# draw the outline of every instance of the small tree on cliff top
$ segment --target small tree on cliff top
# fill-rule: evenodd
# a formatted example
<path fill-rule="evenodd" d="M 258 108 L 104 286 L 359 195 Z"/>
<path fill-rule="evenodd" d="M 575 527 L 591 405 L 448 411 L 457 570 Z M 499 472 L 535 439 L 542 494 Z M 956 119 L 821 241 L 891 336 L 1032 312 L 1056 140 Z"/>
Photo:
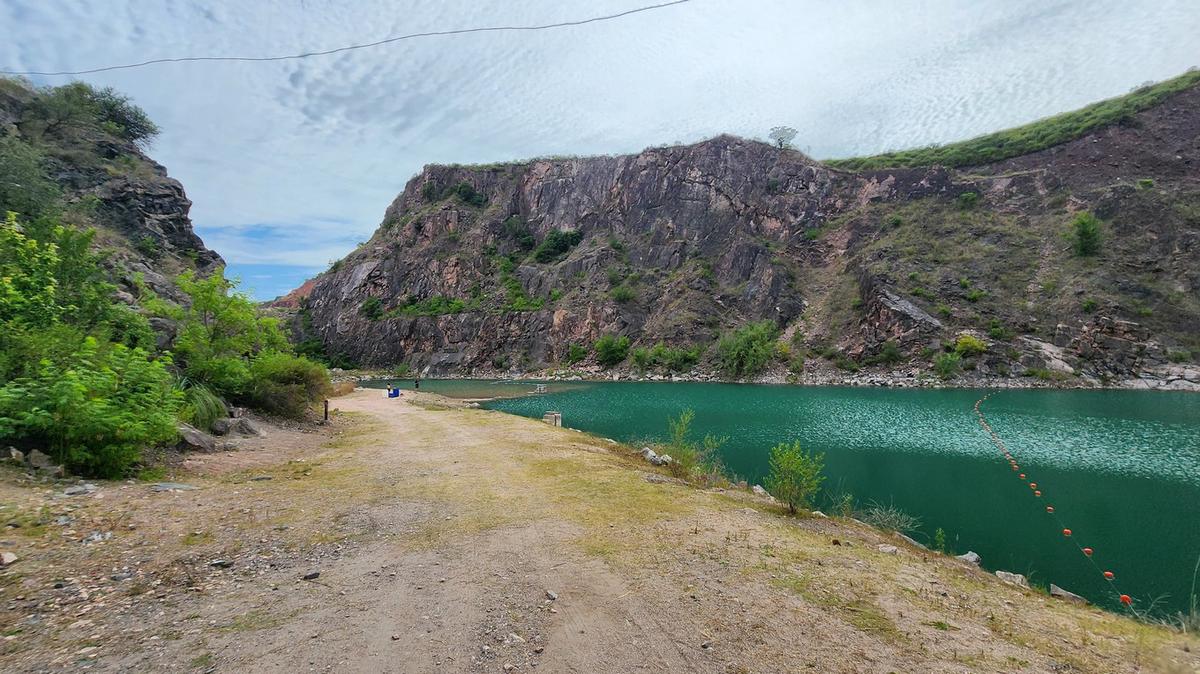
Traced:
<path fill-rule="evenodd" d="M 770 473 L 766 481 L 766 488 L 769 493 L 787 505 L 790 513 L 795 514 L 798 508 L 808 506 L 823 482 L 824 454 L 812 454 L 803 449 L 799 441 L 790 444 L 782 443 L 772 448 L 769 462 Z"/>
<path fill-rule="evenodd" d="M 772 128 L 769 133 L 769 137 L 776 146 L 781 149 L 790 148 L 792 142 L 798 133 L 796 129 L 786 126 L 778 126 Z"/>

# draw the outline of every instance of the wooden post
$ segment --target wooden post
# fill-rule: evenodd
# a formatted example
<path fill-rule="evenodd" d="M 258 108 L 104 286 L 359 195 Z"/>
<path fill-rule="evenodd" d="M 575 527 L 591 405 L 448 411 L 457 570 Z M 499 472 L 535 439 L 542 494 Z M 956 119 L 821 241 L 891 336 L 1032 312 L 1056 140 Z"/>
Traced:
<path fill-rule="evenodd" d="M 323 420 L 326 424 L 329 419 L 329 400 L 325 398 L 324 403 L 324 409 Z"/>

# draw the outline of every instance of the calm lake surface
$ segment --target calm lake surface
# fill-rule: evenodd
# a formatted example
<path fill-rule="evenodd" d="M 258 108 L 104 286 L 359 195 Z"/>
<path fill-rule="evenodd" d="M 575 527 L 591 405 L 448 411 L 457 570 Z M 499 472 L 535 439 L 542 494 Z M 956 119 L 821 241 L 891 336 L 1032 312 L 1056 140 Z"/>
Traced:
<path fill-rule="evenodd" d="M 648 382 L 548 383 L 548 394 L 530 395 L 536 383 L 459 380 L 423 380 L 420 389 L 463 398 L 507 396 L 485 403 L 485 407 L 537 418 L 550 409 L 562 412 L 564 425 L 627 442 L 665 439 L 667 418 L 689 408 L 695 411 L 694 433 L 728 437 L 720 456 L 729 471 L 753 483 L 763 480 L 771 446 L 799 439 L 807 448 L 826 453 L 827 494 L 817 501 L 821 507 L 833 492 L 850 491 L 859 502 L 892 503 L 923 520 L 914 538 L 927 543 L 941 527 L 953 552 L 977 551 L 986 568 L 1022 572 L 1041 585 L 1054 583 L 1110 608 L 1117 606 L 1114 590 L 1074 544 L 1094 548 L 1097 565 L 1116 574 L 1115 588 L 1132 596 L 1140 609 L 1156 604 L 1158 614 L 1186 609 L 1200 552 L 1200 395 L 1168 392 L 1007 390 L 996 393 L 984 404 L 983 411 L 1029 478 L 1021 482 L 974 418 L 973 404 L 986 390 L 929 390 Z M 1074 536 L 1068 541 L 1044 506 L 1051 505 Z M 1044 496 L 1035 499 L 1027 482 L 1036 481 Z"/>

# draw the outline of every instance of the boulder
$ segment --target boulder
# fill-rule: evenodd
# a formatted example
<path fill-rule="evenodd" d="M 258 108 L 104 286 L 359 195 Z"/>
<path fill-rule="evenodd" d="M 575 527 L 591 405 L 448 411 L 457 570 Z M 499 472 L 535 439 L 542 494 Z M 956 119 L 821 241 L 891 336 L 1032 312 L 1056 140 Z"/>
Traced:
<path fill-rule="evenodd" d="M 29 451 L 27 456 L 29 465 L 37 470 L 45 472 L 57 477 L 64 475 L 64 470 L 62 466 L 55 464 L 50 456 L 36 449 Z"/>
<path fill-rule="evenodd" d="M 1079 604 L 1088 604 L 1087 600 L 1083 597 L 1066 590 L 1052 583 L 1049 587 L 1051 597 L 1053 597 Z"/>
<path fill-rule="evenodd" d="M 19 560 L 17 555 L 9 551 L 2 551 L 0 554 L 0 567 L 7 567 Z"/>
<path fill-rule="evenodd" d="M 957 559 L 967 562 L 976 566 L 980 566 L 982 557 L 973 551 L 969 551 L 962 555 L 958 555 Z"/>
<path fill-rule="evenodd" d="M 878 546 L 878 549 L 881 553 L 894 555 L 898 554 L 898 549 L 895 545 L 882 544 Z"/>
<path fill-rule="evenodd" d="M 648 462 L 655 463 L 658 458 L 658 454 L 648 447 L 643 447 L 640 453 L 643 458 Z"/>
<path fill-rule="evenodd" d="M 223 436 L 230 433 L 236 420 L 232 418 L 221 418 L 214 420 L 210 427 L 211 433 L 216 436 Z"/>
<path fill-rule="evenodd" d="M 657 462 L 655 462 L 655 465 L 670 465 L 673 461 L 672 456 L 665 454 L 659 456 Z"/>
<path fill-rule="evenodd" d="M 177 445 L 181 450 L 190 451 L 212 452 L 216 451 L 216 441 L 212 436 L 190 425 L 182 423 L 178 425 L 178 429 L 180 436 L 180 440 Z"/>
<path fill-rule="evenodd" d="M 16 463 L 23 464 L 26 458 L 24 452 L 14 447 L 8 447 L 6 451 L 6 458 Z"/>
<path fill-rule="evenodd" d="M 997 570 L 995 573 L 996 576 L 1005 582 L 1025 588 L 1030 588 L 1026 577 L 1020 574 Z"/>

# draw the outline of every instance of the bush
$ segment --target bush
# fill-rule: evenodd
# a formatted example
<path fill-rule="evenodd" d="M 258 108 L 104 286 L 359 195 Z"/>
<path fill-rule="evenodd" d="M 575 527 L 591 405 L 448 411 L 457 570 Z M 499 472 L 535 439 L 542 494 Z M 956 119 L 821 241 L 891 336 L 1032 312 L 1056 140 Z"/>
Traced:
<path fill-rule="evenodd" d="M 904 355 L 897 344 L 893 340 L 888 340 L 883 343 L 878 354 L 867 359 L 865 363 L 869 365 L 882 364 L 890 365 L 898 363 L 904 360 Z"/>
<path fill-rule="evenodd" d="M 43 359 L 30 376 L 18 378 L 0 387 L 0 440 L 22 440 L 45 445 L 53 457 L 72 471 L 86 475 L 113 478 L 124 476 L 141 457 L 142 448 L 168 442 L 177 437 L 175 422 L 183 395 L 175 389 L 164 360 L 152 360 L 144 350 L 119 344 L 103 343 L 89 335 L 70 356 L 59 359 Z"/>
<path fill-rule="evenodd" d="M 746 377 L 755 375 L 764 369 L 774 353 L 774 344 L 778 331 L 774 322 L 768 320 L 746 324 L 734 332 L 725 335 L 718 341 L 718 354 L 722 371 L 734 377 Z"/>
<path fill-rule="evenodd" d="M 1177 363 L 1191 362 L 1193 355 L 1190 351 L 1185 349 L 1183 350 L 1169 350 L 1167 356 L 1169 361 Z"/>
<path fill-rule="evenodd" d="M 1085 313 L 1093 313 L 1098 307 L 1098 303 L 1095 299 L 1087 298 L 1081 304 L 1081 310 Z"/>
<path fill-rule="evenodd" d="M 228 410 L 223 400 L 205 385 L 191 382 L 185 379 L 176 386 L 183 391 L 184 401 L 179 414 L 180 419 L 199 429 L 207 431 L 217 419 L 227 416 Z"/>
<path fill-rule="evenodd" d="M 708 434 L 699 444 L 689 439 L 691 424 L 695 416 L 692 410 L 686 409 L 676 418 L 667 420 L 671 438 L 664 451 L 673 461 L 667 466 L 674 476 L 683 479 L 693 479 L 704 473 L 719 473 L 721 468 L 716 453 L 725 440 Z"/>
<path fill-rule="evenodd" d="M 636 298 L 636 291 L 628 286 L 626 285 L 620 285 L 615 287 L 610 291 L 610 295 L 615 302 L 622 303 L 626 303 L 632 301 Z"/>
<path fill-rule="evenodd" d="M 864 511 L 860 514 L 863 521 L 875 527 L 883 530 L 904 533 L 916 530 L 921 524 L 920 518 L 907 513 L 892 504 L 885 505 L 872 501 Z"/>
<path fill-rule="evenodd" d="M 968 210 L 974 208 L 977 204 L 979 200 L 979 195 L 975 192 L 969 191 L 960 194 L 957 199 L 958 206 L 964 210 Z"/>
<path fill-rule="evenodd" d="M 505 237 L 509 239 L 518 246 L 521 250 L 528 251 L 533 249 L 537 242 L 525 219 L 519 215 L 512 215 L 505 220 L 502 225 L 502 231 Z"/>
<path fill-rule="evenodd" d="M 534 260 L 539 263 L 549 263 L 557 260 L 566 254 L 569 250 L 582 241 L 582 233 L 577 230 L 552 230 L 535 249 L 533 253 Z"/>
<path fill-rule="evenodd" d="M 968 334 L 963 334 L 958 337 L 955 343 L 954 350 L 956 354 L 965 357 L 969 357 L 979 355 L 985 352 L 987 348 L 986 344 L 983 340 Z"/>
<path fill-rule="evenodd" d="M 584 360 L 587 356 L 588 352 L 584 346 L 570 343 L 565 361 L 567 365 L 573 365 Z"/>
<path fill-rule="evenodd" d="M 627 336 L 604 335 L 597 340 L 594 345 L 598 363 L 607 369 L 624 361 L 629 353 L 630 341 Z"/>
<path fill-rule="evenodd" d="M 1083 212 L 1078 214 L 1072 224 L 1071 233 L 1072 246 L 1076 255 L 1082 257 L 1094 256 L 1099 253 L 1101 245 L 1100 223 L 1097 217 L 1089 212 Z"/>
<path fill-rule="evenodd" d="M 959 370 L 961 365 L 962 357 L 956 352 L 954 353 L 943 353 L 939 354 L 934 358 L 933 365 L 934 369 L 938 376 L 944 379 L 951 379 Z"/>
<path fill-rule="evenodd" d="M 824 454 L 811 454 L 803 449 L 799 440 L 790 444 L 782 443 L 772 448 L 769 461 L 770 471 L 765 487 L 770 494 L 787 505 L 790 513 L 795 514 L 800 507 L 807 508 L 818 491 L 823 480 Z"/>
<path fill-rule="evenodd" d="M 251 382 L 246 399 L 251 405 L 272 414 L 294 419 L 303 418 L 311 404 L 327 395 L 330 390 L 329 376 L 324 367 L 305 358 L 277 351 L 264 351 L 256 356 L 250 365 Z"/>
<path fill-rule="evenodd" d="M 381 301 L 376 297 L 372 297 L 367 298 L 360 306 L 359 313 L 370 320 L 377 320 L 383 316 L 384 310 Z"/>
<path fill-rule="evenodd" d="M 27 218 L 35 218 L 55 208 L 59 202 L 60 194 L 57 185 L 46 177 L 44 166 L 45 159 L 38 150 L 14 136 L 2 135 L 0 139 L 0 218 L 10 211 Z"/>

